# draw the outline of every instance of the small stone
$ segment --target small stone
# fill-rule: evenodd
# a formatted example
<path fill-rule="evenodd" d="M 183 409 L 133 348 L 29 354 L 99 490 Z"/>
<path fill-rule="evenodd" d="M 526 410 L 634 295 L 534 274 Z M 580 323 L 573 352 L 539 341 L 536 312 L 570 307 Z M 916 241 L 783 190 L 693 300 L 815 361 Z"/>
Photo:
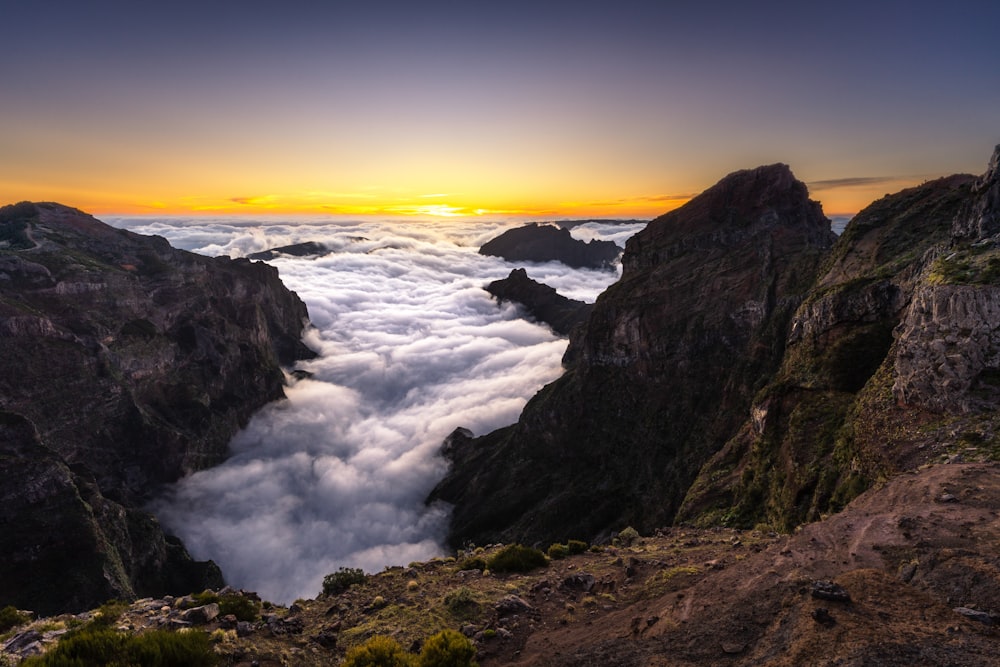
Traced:
<path fill-rule="evenodd" d="M 946 503 L 957 502 L 957 497 L 950 493 L 944 493 L 938 498 L 939 502 Z"/>
<path fill-rule="evenodd" d="M 725 642 L 721 646 L 723 653 L 730 655 L 738 654 L 743 652 L 745 648 L 745 644 Z"/>
<path fill-rule="evenodd" d="M 993 625 L 994 621 L 990 614 L 982 611 L 964 607 L 957 607 L 952 610 L 972 620 L 988 625 Z"/>
<path fill-rule="evenodd" d="M 841 586 L 830 581 L 813 581 L 811 594 L 813 598 L 839 602 L 850 602 L 851 598 L 847 591 Z"/>
<path fill-rule="evenodd" d="M 826 608 L 820 607 L 813 610 L 811 614 L 812 618 L 818 623 L 825 626 L 831 626 L 836 623 L 835 619 L 830 614 Z"/>
<path fill-rule="evenodd" d="M 205 624 L 215 619 L 219 614 L 219 605 L 216 603 L 209 604 L 185 610 L 180 617 L 182 621 L 198 625 Z"/>
<path fill-rule="evenodd" d="M 501 615 L 515 614 L 529 612 L 534 609 L 531 605 L 516 595 L 507 595 L 497 602 L 494 606 L 495 610 Z"/>
<path fill-rule="evenodd" d="M 476 626 L 471 624 L 467 624 L 461 627 L 461 633 L 467 637 L 474 637 L 478 630 Z"/>

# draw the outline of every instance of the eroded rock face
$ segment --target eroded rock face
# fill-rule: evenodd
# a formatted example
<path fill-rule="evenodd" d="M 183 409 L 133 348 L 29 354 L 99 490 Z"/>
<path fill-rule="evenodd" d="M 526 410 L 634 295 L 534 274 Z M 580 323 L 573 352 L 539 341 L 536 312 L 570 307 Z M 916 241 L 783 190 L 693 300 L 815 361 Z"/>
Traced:
<path fill-rule="evenodd" d="M 814 279 L 819 260 L 834 241 L 828 220 L 784 164 L 734 173 L 681 208 L 653 221 L 628 242 L 623 259 L 624 277 L 598 298 L 586 327 L 572 338 L 564 361 L 568 372 L 529 401 L 518 424 L 451 448 L 452 471 L 431 496 L 455 503 L 451 535 L 452 543 L 584 539 L 630 524 L 644 531 L 669 522 L 702 463 L 727 440 L 747 415 L 753 393 L 780 363 L 789 319 Z"/>
<path fill-rule="evenodd" d="M 721 522 L 737 525 L 767 524 L 785 530 L 839 509 L 876 479 L 956 454 L 987 458 L 1000 425 L 994 416 L 1000 397 L 1000 250 L 993 226 L 1000 191 L 997 151 L 984 177 L 954 175 L 889 195 L 873 203 L 851 221 L 831 253 L 825 271 L 794 317 L 782 368 L 755 400 L 748 422 L 702 470 L 679 511 L 679 519 L 705 525 Z"/>
<path fill-rule="evenodd" d="M 9 603 L 49 612 L 95 604 L 110 598 L 162 593 L 170 589 L 217 581 L 217 568 L 195 565 L 178 544 L 165 538 L 155 520 L 139 508 L 157 486 L 224 460 L 229 439 L 262 404 L 283 397 L 281 366 L 312 354 L 300 343 L 308 312 L 301 300 L 282 285 L 274 268 L 247 260 L 204 257 L 171 248 L 165 239 L 114 229 L 77 210 L 54 204 L 22 204 L 0 209 L 0 387 L 2 494 L 9 501 L 0 504 L 0 551 L 8 555 L 0 565 L 0 605 Z"/>
<path fill-rule="evenodd" d="M 920 405 L 938 411 L 970 412 L 979 409 L 995 409 L 1000 399 L 1000 286 L 943 285 L 939 286 L 923 286 L 916 291 L 901 323 L 895 356 L 893 394 L 899 403 Z"/>

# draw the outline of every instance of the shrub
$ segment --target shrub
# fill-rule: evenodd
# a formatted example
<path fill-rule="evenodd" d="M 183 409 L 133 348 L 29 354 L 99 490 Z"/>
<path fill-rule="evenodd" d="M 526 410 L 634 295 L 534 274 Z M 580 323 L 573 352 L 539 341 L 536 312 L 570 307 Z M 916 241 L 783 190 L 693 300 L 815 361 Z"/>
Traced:
<path fill-rule="evenodd" d="M 546 553 L 550 559 L 556 560 L 564 558 L 568 556 L 570 552 L 567 545 L 555 543 L 557 544 L 551 544 Z"/>
<path fill-rule="evenodd" d="M 465 559 L 458 566 L 459 571 L 470 570 L 477 570 L 482 571 L 486 569 L 487 565 L 486 561 L 483 558 L 476 556 Z"/>
<path fill-rule="evenodd" d="M 457 616 L 465 616 L 478 610 L 478 603 L 474 598 L 472 591 L 464 586 L 446 594 L 444 598 L 444 604 L 450 613 Z"/>
<path fill-rule="evenodd" d="M 539 550 L 517 544 L 506 546 L 491 557 L 487 564 L 489 570 L 496 572 L 527 572 L 535 568 L 548 566 L 545 555 Z"/>
<path fill-rule="evenodd" d="M 630 546 L 640 538 L 637 530 L 629 526 L 619 532 L 617 539 L 622 546 Z"/>
<path fill-rule="evenodd" d="M 78 667 L 84 665 L 104 666 L 139 665 L 146 667 L 207 667 L 217 664 L 217 657 L 212 649 L 208 635 L 201 632 L 173 632 L 158 630 L 134 636 L 92 624 L 71 636 L 67 635 L 52 649 L 43 655 L 29 658 L 22 663 L 22 667 Z"/>
<path fill-rule="evenodd" d="M 14 606 L 9 605 L 0 610 L 0 634 L 16 626 L 27 622 L 30 620 L 29 616 L 18 611 Z"/>
<path fill-rule="evenodd" d="M 104 603 L 97 611 L 91 622 L 92 626 L 100 628 L 109 628 L 114 625 L 128 608 L 128 604 L 118 600 L 111 600 Z"/>
<path fill-rule="evenodd" d="M 588 543 L 580 540 L 568 540 L 567 547 L 570 555 L 574 555 L 583 553 L 588 550 Z"/>
<path fill-rule="evenodd" d="M 260 613 L 260 605 L 257 601 L 238 594 L 228 594 L 220 597 L 218 602 L 220 610 L 220 615 L 224 616 L 231 614 L 235 616 L 237 620 L 251 622 L 256 620 Z"/>
<path fill-rule="evenodd" d="M 388 636 L 375 636 L 364 643 L 349 650 L 341 667 L 416 667 L 415 656 L 405 651 L 398 642 Z"/>
<path fill-rule="evenodd" d="M 332 573 L 325 576 L 323 582 L 323 593 L 330 595 L 336 595 L 344 592 L 349 589 L 352 585 L 359 584 L 363 584 L 366 580 L 366 576 L 363 570 L 359 568 L 351 568 L 341 567 L 336 573 Z"/>
<path fill-rule="evenodd" d="M 417 663 L 418 667 L 479 667 L 474 659 L 476 655 L 476 648 L 470 640 L 456 630 L 446 629 L 428 638 L 424 643 Z"/>

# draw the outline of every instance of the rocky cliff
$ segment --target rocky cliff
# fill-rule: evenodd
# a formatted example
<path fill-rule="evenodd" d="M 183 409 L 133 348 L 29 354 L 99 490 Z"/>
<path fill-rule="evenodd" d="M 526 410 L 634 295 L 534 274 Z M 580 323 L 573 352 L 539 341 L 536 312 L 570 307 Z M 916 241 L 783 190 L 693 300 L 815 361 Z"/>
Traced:
<path fill-rule="evenodd" d="M 569 334 L 574 327 L 587 320 L 592 309 L 592 305 L 562 296 L 552 287 L 535 281 L 528 277 L 526 269 L 513 269 L 507 278 L 491 282 L 485 289 L 501 302 L 510 301 L 521 304 L 532 318 L 548 325 L 557 333 L 565 336 Z"/>
<path fill-rule="evenodd" d="M 505 540 L 548 541 L 570 537 L 588 538 L 629 523 L 644 531 L 673 522 L 787 529 L 838 510 L 869 485 L 930 461 L 1000 458 L 1000 426 L 996 419 L 1000 381 L 1000 147 L 981 178 L 957 174 L 882 198 L 854 217 L 834 245 L 825 219 L 787 168 L 779 165 L 732 174 L 685 206 L 658 219 L 629 241 L 623 257 L 623 277 L 599 298 L 585 327 L 570 340 L 564 376 L 530 400 L 517 424 L 477 439 L 456 431 L 444 447 L 454 467 L 432 497 L 453 502 L 452 542 Z"/>
<path fill-rule="evenodd" d="M 734 173 L 681 208 L 653 221 L 629 241 L 623 254 L 623 277 L 598 298 L 585 329 L 570 338 L 565 375 L 530 400 L 517 424 L 473 440 L 460 430 L 449 439 L 444 452 L 454 461 L 450 473 L 431 496 L 455 504 L 451 527 L 451 542 L 542 541 L 592 537 L 601 532 L 631 524 L 644 531 L 670 522 L 702 465 L 732 436 L 749 412 L 751 400 L 781 364 L 790 319 L 814 282 L 818 267 L 834 240 L 828 221 L 785 164 Z"/>
<path fill-rule="evenodd" d="M 835 246 L 814 289 L 793 319 L 786 357 L 777 375 L 754 399 L 749 420 L 701 472 L 680 511 L 679 519 L 703 524 L 768 525 L 784 530 L 837 510 L 864 488 L 904 470 L 937 460 L 986 459 L 1000 456 L 996 410 L 1000 396 L 1000 248 L 994 223 L 1000 213 L 999 147 L 983 178 L 959 175 L 932 181 L 876 201 L 852 220 Z"/>
<path fill-rule="evenodd" d="M 166 240 L 112 228 L 79 211 L 55 204 L 20 204 L 0 209 L 0 502 L 0 605 L 15 604 L 46 612 L 84 607 L 111 598 L 194 590 L 220 579 L 215 565 L 193 563 L 177 540 L 164 536 L 155 519 L 140 508 L 157 486 L 225 459 L 229 438 L 265 403 L 283 397 L 281 365 L 312 354 L 300 343 L 308 312 L 296 295 L 284 288 L 274 267 L 243 260 L 204 257 L 171 248 Z"/>

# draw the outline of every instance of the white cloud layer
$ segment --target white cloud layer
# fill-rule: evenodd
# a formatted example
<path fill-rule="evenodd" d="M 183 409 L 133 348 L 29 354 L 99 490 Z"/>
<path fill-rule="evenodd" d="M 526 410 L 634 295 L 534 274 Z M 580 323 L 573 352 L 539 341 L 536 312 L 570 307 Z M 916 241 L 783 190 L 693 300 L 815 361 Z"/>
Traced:
<path fill-rule="evenodd" d="M 167 238 L 175 246 L 207 254 L 240 256 L 259 250 L 306 241 L 324 242 L 336 251 L 318 259 L 286 257 L 274 260 L 284 282 L 307 302 L 314 328 L 305 339 L 321 356 L 298 365 L 315 376 L 290 384 L 286 400 L 266 406 L 231 443 L 232 457 L 220 466 L 186 477 L 151 505 L 167 528 L 181 537 L 196 558 L 216 560 L 231 585 L 259 591 L 266 599 L 284 603 L 319 593 L 323 576 L 345 565 L 372 571 L 441 554 L 448 508 L 424 506 L 423 500 L 446 469 L 438 451 L 443 438 L 459 425 L 480 434 L 515 421 L 528 398 L 558 375 L 566 343 L 546 328 L 521 319 L 516 306 L 498 306 L 482 288 L 489 281 L 504 277 L 517 265 L 476 254 L 480 245 L 514 223 L 330 222 L 289 223 L 236 220 L 117 218 L 111 224 Z M 605 271 L 575 270 L 555 262 L 525 264 L 530 276 L 573 298 L 591 301 L 618 275 Z M 620 238 L 624 229 L 610 225 L 589 225 L 573 234 L 583 238 Z"/>

